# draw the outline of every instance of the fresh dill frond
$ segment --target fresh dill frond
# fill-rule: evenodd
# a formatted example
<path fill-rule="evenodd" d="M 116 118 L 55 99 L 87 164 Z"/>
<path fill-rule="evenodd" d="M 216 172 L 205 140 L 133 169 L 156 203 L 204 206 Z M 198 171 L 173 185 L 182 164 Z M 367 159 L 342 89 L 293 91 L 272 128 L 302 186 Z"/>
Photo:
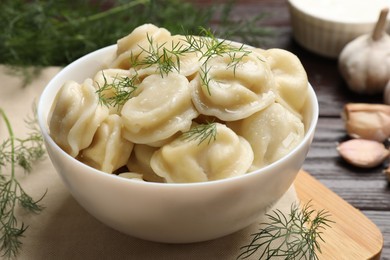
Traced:
<path fill-rule="evenodd" d="M 20 69 L 24 75 L 26 83 L 39 73 L 32 73 L 22 68 L 52 66 L 65 66 L 83 55 L 112 44 L 142 24 L 151 23 L 167 29 L 174 35 L 186 31 L 190 34 L 199 34 L 198 27 L 211 27 L 218 31 L 218 37 L 231 39 L 248 44 L 256 45 L 266 37 L 270 36 L 270 29 L 261 25 L 264 13 L 238 21 L 232 18 L 235 5 L 235 1 L 204 6 L 200 6 L 194 3 L 177 0 L 138 0 L 130 1 L 116 0 L 110 1 L 102 0 L 58 1 L 54 0 L 38 1 L 12 0 L 2 0 L 0 4 L 0 60 L 2 64 Z M 169 53 L 169 47 L 162 56 L 170 55 L 171 59 L 163 59 L 168 63 L 166 68 L 161 67 L 162 72 L 178 70 L 180 65 L 175 53 Z M 215 23 L 215 17 L 219 18 L 220 22 Z M 197 49 L 202 49 L 199 45 Z"/>
<path fill-rule="evenodd" d="M 204 60 L 203 64 L 213 57 L 227 55 L 230 57 L 230 61 L 227 67 L 236 67 L 239 62 L 252 51 L 246 49 L 244 44 L 242 44 L 238 47 L 224 39 L 218 39 L 212 31 L 208 29 L 201 27 L 199 34 L 201 37 L 190 36 L 186 38 L 187 42 L 197 51 L 201 53 L 201 57 L 200 60 Z"/>
<path fill-rule="evenodd" d="M 34 113 L 34 118 L 30 118 L 24 121 L 31 131 L 26 138 L 19 138 L 15 137 L 11 124 L 4 110 L 0 108 L 0 117 L 4 121 L 9 134 L 9 138 L 3 141 L 0 145 L 0 250 L 3 257 L 10 258 L 16 257 L 22 244 L 21 240 L 27 228 L 23 223 L 19 224 L 15 213 L 18 204 L 30 213 L 39 213 L 43 208 L 39 203 L 45 194 L 37 200 L 35 200 L 25 192 L 17 178 L 16 171 L 16 166 L 20 166 L 26 172 L 30 172 L 32 168 L 32 164 L 43 157 L 45 153 L 43 141 L 42 137 L 36 124 L 37 120 L 35 110 Z M 4 170 L 10 170 L 9 174 L 5 174 Z"/>
<path fill-rule="evenodd" d="M 124 105 L 129 99 L 133 97 L 134 92 L 138 89 L 139 84 L 138 75 L 136 74 L 132 77 L 122 76 L 116 75 L 112 80 L 112 82 L 108 82 L 107 78 L 103 71 L 103 75 L 104 83 L 101 87 L 98 83 L 98 88 L 96 92 L 98 95 L 100 103 L 107 106 L 118 107 Z"/>
<path fill-rule="evenodd" d="M 227 66 L 229 68 L 233 68 L 233 72 L 235 76 L 236 69 L 238 65 L 243 59 L 243 58 L 247 56 L 252 52 L 249 50 L 244 48 L 246 47 L 243 44 L 239 47 L 233 47 L 232 50 L 227 53 L 228 57 L 229 55 L 230 60 Z"/>
<path fill-rule="evenodd" d="M 139 67 L 144 68 L 155 66 L 158 73 L 163 77 L 169 73 L 175 71 L 180 72 L 180 58 L 186 54 L 193 52 L 193 48 L 191 46 L 187 46 L 185 42 L 177 41 L 176 44 L 173 40 L 170 45 L 166 42 L 161 43 L 155 43 L 152 37 L 147 34 L 147 38 L 148 44 L 147 48 L 140 46 L 142 50 L 138 55 L 132 55 L 130 59 L 131 67 L 135 68 Z"/>
<path fill-rule="evenodd" d="M 206 62 L 206 64 L 200 68 L 201 72 L 200 77 L 202 86 L 205 86 L 209 95 L 211 96 L 210 84 L 211 78 L 209 74 L 211 67 L 208 67 Z"/>
<path fill-rule="evenodd" d="M 237 46 L 227 41 L 216 38 L 214 34 L 211 30 L 201 27 L 199 33 L 200 37 L 192 35 L 186 35 L 185 40 L 187 42 L 189 51 L 196 52 L 200 53 L 199 61 L 201 62 L 201 80 L 202 86 L 206 87 L 209 95 L 211 95 L 210 84 L 212 78 L 209 73 L 213 66 L 209 66 L 208 62 L 211 58 L 218 57 L 227 56 L 229 60 L 227 64 L 227 69 L 233 68 L 233 74 L 235 77 L 236 69 L 237 67 L 242 60 L 251 53 L 251 50 L 247 49 L 244 44 Z"/>
<path fill-rule="evenodd" d="M 210 144 L 211 142 L 216 140 L 217 132 L 217 126 L 215 122 L 207 122 L 207 123 L 194 126 L 189 130 L 185 132 L 183 132 L 182 136 L 183 140 L 190 141 L 198 141 L 198 145 L 199 145 L 207 140 L 207 144 Z"/>
<path fill-rule="evenodd" d="M 321 253 L 319 240 L 324 241 L 321 236 L 324 230 L 333 222 L 330 218 L 330 214 L 324 210 L 317 211 L 311 208 L 310 201 L 301 208 L 296 204 L 292 204 L 289 215 L 286 215 L 279 210 L 274 210 L 271 214 L 267 214 L 269 222 L 260 224 L 259 232 L 252 234 L 252 240 L 248 245 L 241 247 L 241 252 L 236 259 L 253 259 L 255 252 L 259 255 L 256 259 L 270 259 L 273 257 L 282 257 L 289 260 L 302 259 L 318 260 L 318 253 Z"/>
<path fill-rule="evenodd" d="M 101 0 L 59 1 L 55 0 L 37 1 L 13 0 L 1 0 L 0 5 L 0 59 L 3 64 L 19 66 L 64 66 L 78 58 L 97 49 L 113 44 L 119 39 L 127 34 L 137 27 L 146 23 L 152 23 L 168 29 L 173 33 L 179 33 L 182 27 L 192 31 L 200 25 L 206 26 L 211 20 L 215 8 L 200 8 L 194 4 L 177 0 L 137 0 L 131 1 L 115 0 L 111 1 Z"/>

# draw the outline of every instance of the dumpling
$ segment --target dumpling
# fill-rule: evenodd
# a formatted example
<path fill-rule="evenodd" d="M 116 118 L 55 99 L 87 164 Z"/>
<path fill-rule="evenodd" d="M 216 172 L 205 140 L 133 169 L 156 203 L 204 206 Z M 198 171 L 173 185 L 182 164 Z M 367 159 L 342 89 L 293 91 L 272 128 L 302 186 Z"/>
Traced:
<path fill-rule="evenodd" d="M 274 76 L 276 84 L 276 92 L 278 96 L 277 102 L 281 103 L 285 103 L 292 109 L 297 112 L 301 112 L 308 94 L 308 80 L 306 72 L 298 57 L 292 53 L 288 51 L 280 49 L 269 49 L 265 51 L 261 51 L 266 58 Z"/>
<path fill-rule="evenodd" d="M 179 131 L 185 131 L 190 128 L 192 121 L 198 114 L 192 104 L 188 80 L 182 75 L 175 73 L 170 73 L 162 78 L 161 75 L 155 74 L 146 77 L 139 86 L 140 93 L 136 96 L 126 102 L 123 107 L 121 113 L 124 123 L 124 137 L 134 143 L 154 145 L 152 144 L 169 138 Z"/>
<path fill-rule="evenodd" d="M 117 175 L 124 178 L 131 179 L 137 181 L 144 181 L 143 176 L 142 174 L 134 172 L 122 172 L 124 173 L 120 173 Z"/>
<path fill-rule="evenodd" d="M 128 98 L 129 99 L 137 94 L 138 86 L 140 82 L 137 74 L 134 70 L 112 69 L 105 69 L 97 72 L 94 78 L 94 84 L 96 88 L 97 92 L 104 101 L 103 103 L 109 107 L 111 113 L 119 113 L 122 106 L 125 102 Z"/>
<path fill-rule="evenodd" d="M 171 54 L 172 60 L 176 65 L 178 73 L 183 75 L 190 79 L 199 71 L 201 63 L 203 63 L 202 55 L 199 51 L 194 49 L 191 45 L 192 45 L 194 41 L 199 41 L 199 36 L 191 36 L 187 38 L 183 35 L 174 35 L 170 43 L 166 48 L 172 53 L 180 53 L 176 55 Z"/>
<path fill-rule="evenodd" d="M 253 164 L 250 171 L 252 171 L 272 163 L 286 155 L 288 153 L 300 143 L 304 135 L 304 125 L 299 117 L 298 117 L 288 109 L 278 103 L 275 103 L 265 109 L 256 113 L 248 118 L 228 124 L 237 134 L 248 140 L 252 147 L 254 154 Z"/>
<path fill-rule="evenodd" d="M 125 166 L 131 154 L 134 144 L 130 142 L 122 137 L 122 121 L 120 115 L 112 114 L 105 119 L 101 124 L 94 135 L 93 140 L 90 146 L 80 152 L 78 159 L 88 165 L 104 172 L 111 173 L 123 166 Z"/>
<path fill-rule="evenodd" d="M 238 59 L 236 56 L 237 61 L 232 61 L 232 54 L 226 54 L 219 56 L 211 57 L 203 66 L 197 78 L 191 81 L 192 95 L 193 102 L 196 108 L 201 114 L 214 116 L 224 121 L 232 121 L 242 119 L 249 116 L 254 113 L 263 109 L 275 101 L 275 96 L 273 92 L 274 84 L 273 75 L 264 58 L 259 54 L 253 52 L 249 52 L 244 55 L 244 53 L 237 53 Z"/>
<path fill-rule="evenodd" d="M 163 178 L 169 183 L 182 183 L 201 182 L 222 179 L 245 174 L 252 163 L 253 159 L 253 152 L 249 143 L 243 138 L 236 134 L 224 124 L 217 123 L 213 123 L 209 125 L 199 125 L 193 127 L 215 127 L 215 129 L 211 129 L 212 133 L 211 138 L 202 141 L 202 135 L 196 136 L 196 132 L 202 131 L 202 129 L 193 129 L 195 134 L 186 138 L 180 137 L 169 144 L 162 147 L 154 153 L 151 159 L 151 166 L 155 173 Z M 204 128 L 203 131 L 208 131 Z"/>
<path fill-rule="evenodd" d="M 79 151 L 89 146 L 97 129 L 101 122 L 105 120 L 109 113 L 108 108 L 99 104 L 99 100 L 96 94 L 96 90 L 92 83 L 92 79 L 87 79 L 82 84 L 72 81 L 66 82 L 59 91 L 53 104 L 49 125 L 50 133 L 53 139 L 62 149 L 73 157 L 77 156 Z"/>
<path fill-rule="evenodd" d="M 149 146 L 148 145 L 136 144 L 133 149 L 133 152 L 128 162 L 127 163 L 127 167 L 129 171 L 133 172 L 142 173 L 142 178 L 147 181 L 157 182 L 161 182 L 165 181 L 159 176 L 155 174 L 150 165 L 150 160 L 154 153 L 158 148 Z"/>
<path fill-rule="evenodd" d="M 160 28 L 154 25 L 150 24 L 145 24 L 136 28 L 128 35 L 122 38 L 117 41 L 117 50 L 116 57 L 110 66 L 111 68 L 115 68 L 128 69 L 132 66 L 132 61 L 136 60 L 141 61 L 150 54 L 147 53 L 155 52 L 171 38 L 171 33 L 164 28 Z"/>
<path fill-rule="evenodd" d="M 153 74 L 159 74 L 163 76 L 171 72 L 178 73 L 185 76 L 190 80 L 196 75 L 202 62 L 202 54 L 190 45 L 200 37 L 191 36 L 188 40 L 184 35 L 175 35 L 167 39 L 165 43 L 160 43 L 160 47 L 155 49 L 157 56 L 149 55 L 147 58 L 153 63 L 147 66 L 143 65 L 136 68 L 137 72 L 141 78 Z M 140 61 L 142 64 L 142 59 L 147 57 L 140 57 Z"/>

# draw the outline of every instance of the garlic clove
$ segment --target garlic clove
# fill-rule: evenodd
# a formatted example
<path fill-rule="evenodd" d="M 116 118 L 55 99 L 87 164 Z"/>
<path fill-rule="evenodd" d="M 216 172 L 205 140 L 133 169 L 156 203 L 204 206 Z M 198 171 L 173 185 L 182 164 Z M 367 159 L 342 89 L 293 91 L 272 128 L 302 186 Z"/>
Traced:
<path fill-rule="evenodd" d="M 342 117 L 344 121 L 346 130 L 349 136 L 353 138 L 359 138 L 373 140 L 380 142 L 384 142 L 388 138 L 390 137 L 390 105 L 378 104 L 356 103 L 349 103 L 344 106 Z"/>
<path fill-rule="evenodd" d="M 384 162 L 384 160 L 388 158 L 390 153 L 388 149 L 381 143 L 376 141 L 361 139 L 352 139 L 341 143 L 337 145 L 337 150 L 342 158 L 349 163 L 355 166 L 363 168 L 371 168 L 379 165 Z"/>

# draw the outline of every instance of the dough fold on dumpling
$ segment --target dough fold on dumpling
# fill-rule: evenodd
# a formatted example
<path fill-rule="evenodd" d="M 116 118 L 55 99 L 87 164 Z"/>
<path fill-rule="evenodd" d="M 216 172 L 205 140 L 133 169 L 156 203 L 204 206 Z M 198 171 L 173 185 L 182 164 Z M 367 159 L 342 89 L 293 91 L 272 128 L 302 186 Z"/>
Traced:
<path fill-rule="evenodd" d="M 192 36 L 188 39 L 182 35 L 175 35 L 169 38 L 165 38 L 166 42 L 161 42 L 157 49 L 155 47 L 156 54 L 152 55 L 150 53 L 146 54 L 150 60 L 155 59 L 156 63 L 147 65 L 140 65 L 134 68 L 137 72 L 140 78 L 142 79 L 151 74 L 156 74 L 165 75 L 172 72 L 181 74 L 191 80 L 198 72 L 203 59 L 202 60 L 202 55 L 199 51 L 195 51 L 191 46 L 192 42 L 197 40 L 200 37 Z M 138 60 L 141 64 L 146 57 L 144 55 L 140 55 Z"/>
<path fill-rule="evenodd" d="M 115 98 L 119 100 L 126 97 L 130 98 L 137 95 L 138 86 L 140 82 L 137 74 L 134 70 L 112 69 L 105 69 L 97 72 L 93 79 L 96 90 L 103 99 L 106 100 L 106 104 L 109 108 L 111 114 L 120 112 L 121 106 L 120 102 L 115 102 Z"/>
<path fill-rule="evenodd" d="M 249 116 L 254 113 L 263 109 L 275 101 L 275 96 L 273 92 L 274 86 L 274 81 L 272 73 L 264 58 L 259 53 L 251 52 L 246 53 L 226 54 L 210 58 L 202 67 L 197 78 L 191 81 L 192 95 L 193 102 L 196 108 L 201 114 L 214 116 L 224 121 L 232 121 L 242 119 Z M 234 60 L 231 55 L 236 55 Z"/>
<path fill-rule="evenodd" d="M 132 155 L 126 165 L 129 171 L 132 172 L 142 173 L 142 179 L 147 180 L 145 181 L 159 182 L 163 182 L 163 178 L 155 174 L 153 170 L 150 165 L 150 160 L 154 153 L 159 148 L 148 146 L 149 145 L 136 144 L 133 149 Z"/>
<path fill-rule="evenodd" d="M 109 113 L 108 108 L 99 104 L 99 99 L 95 92 L 96 91 L 91 79 L 87 79 L 81 85 L 73 81 L 69 81 L 64 84 L 59 91 L 53 104 L 49 125 L 50 134 L 55 142 L 66 152 L 73 157 L 77 156 L 79 151 L 89 146 L 96 131 L 101 122 L 107 117 Z"/>
<path fill-rule="evenodd" d="M 121 113 L 124 123 L 124 137 L 133 143 L 146 144 L 152 145 L 169 138 L 179 131 L 185 131 L 189 129 L 194 118 L 199 115 L 193 106 L 191 99 L 188 79 L 182 75 L 175 73 L 170 73 L 164 77 L 156 74 L 146 77 L 139 86 L 140 93 L 126 102 L 123 107 Z"/>
<path fill-rule="evenodd" d="M 122 38 L 117 41 L 117 50 L 116 57 L 109 67 L 114 68 L 128 69 L 132 67 L 132 63 L 136 60 L 141 61 L 152 53 L 159 49 L 163 45 L 171 38 L 171 33 L 164 28 L 160 28 L 154 25 L 150 24 L 145 24 L 136 28 L 128 35 Z"/>
<path fill-rule="evenodd" d="M 142 174 L 135 172 L 122 172 L 124 173 L 119 173 L 118 176 L 129 179 L 137 181 L 144 181 L 143 176 Z"/>
<path fill-rule="evenodd" d="M 254 153 L 254 160 L 250 170 L 252 171 L 270 164 L 283 157 L 299 144 L 303 138 L 304 134 L 304 125 L 299 117 L 298 117 L 288 109 L 278 103 L 275 103 L 265 109 L 256 113 L 245 119 L 228 124 L 237 134 L 245 138 L 250 143 Z"/>
<path fill-rule="evenodd" d="M 216 127 L 216 131 L 215 140 L 205 140 L 201 142 L 196 138 L 188 139 L 181 137 L 157 150 L 151 158 L 151 166 L 155 173 L 163 178 L 169 183 L 184 183 L 201 182 L 222 179 L 245 174 L 252 163 L 253 159 L 253 152 L 249 143 L 243 138 L 239 136 L 223 124 L 218 123 L 214 123 Z"/>
<path fill-rule="evenodd" d="M 104 172 L 111 173 L 123 166 L 125 166 L 131 154 L 134 144 L 130 142 L 122 137 L 122 121 L 120 115 L 112 114 L 107 117 L 101 124 L 94 135 L 93 140 L 90 146 L 80 152 L 78 159 L 88 165 Z"/>
<path fill-rule="evenodd" d="M 276 84 L 277 102 L 284 103 L 296 112 L 301 112 L 306 100 L 308 93 L 308 80 L 306 72 L 302 64 L 297 56 L 290 52 L 282 49 L 275 49 L 262 50 L 256 49 L 259 51 L 265 56 L 274 76 Z"/>

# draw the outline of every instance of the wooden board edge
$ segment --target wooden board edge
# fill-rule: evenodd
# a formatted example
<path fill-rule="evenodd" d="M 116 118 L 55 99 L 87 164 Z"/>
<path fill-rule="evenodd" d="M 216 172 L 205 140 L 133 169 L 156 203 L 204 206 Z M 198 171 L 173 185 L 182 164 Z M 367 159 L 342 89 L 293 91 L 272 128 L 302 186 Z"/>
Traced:
<path fill-rule="evenodd" d="M 331 228 L 327 228 L 324 232 L 322 236 L 325 242 L 320 241 L 321 250 L 320 259 L 331 259 L 336 256 L 341 260 L 343 255 L 349 259 L 380 259 L 381 252 L 383 247 L 383 236 L 378 227 L 359 210 L 355 208 L 328 188 L 322 184 L 307 172 L 301 170 L 298 174 L 294 184 L 298 198 L 303 205 L 309 203 L 316 211 L 325 210 L 329 212 L 333 221 Z M 326 243 L 326 241 L 332 241 L 332 243 Z"/>

